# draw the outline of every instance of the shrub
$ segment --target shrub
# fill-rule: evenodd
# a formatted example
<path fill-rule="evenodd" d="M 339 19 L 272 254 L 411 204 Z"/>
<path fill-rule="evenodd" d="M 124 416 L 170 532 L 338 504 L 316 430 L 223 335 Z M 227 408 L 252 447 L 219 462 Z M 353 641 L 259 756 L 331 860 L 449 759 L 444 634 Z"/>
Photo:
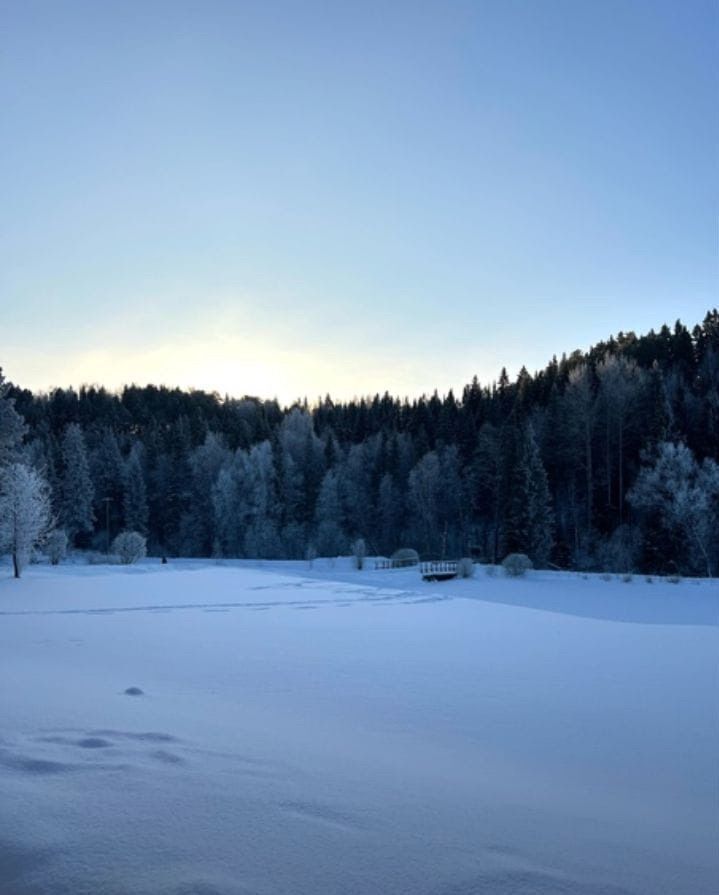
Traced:
<path fill-rule="evenodd" d="M 366 546 L 363 538 L 358 538 L 352 543 L 351 548 L 354 565 L 357 570 L 363 570 L 366 556 Z"/>
<path fill-rule="evenodd" d="M 464 557 L 458 561 L 457 572 L 458 577 L 463 578 L 470 578 L 474 576 L 475 569 L 474 564 L 471 558 Z"/>
<path fill-rule="evenodd" d="M 393 553 L 391 557 L 392 565 L 396 567 L 414 566 L 419 564 L 419 554 L 414 548 L 400 548 Z"/>
<path fill-rule="evenodd" d="M 621 580 L 625 583 L 629 583 L 633 581 L 633 577 L 632 573 L 626 573 L 622 575 Z"/>
<path fill-rule="evenodd" d="M 489 577 L 495 577 L 497 573 L 497 567 L 493 564 L 485 566 L 485 574 Z"/>
<path fill-rule="evenodd" d="M 673 574 L 667 577 L 668 582 L 675 584 L 679 584 L 682 580 L 681 576 L 678 574 Z"/>
<path fill-rule="evenodd" d="M 45 546 L 46 552 L 51 564 L 56 565 L 65 558 L 67 549 L 68 538 L 64 530 L 57 528 L 51 531 L 46 539 Z"/>
<path fill-rule="evenodd" d="M 119 558 L 121 564 L 132 564 L 146 556 L 146 539 L 139 532 L 127 531 L 119 534 L 115 539 L 112 546 L 113 551 Z"/>
<path fill-rule="evenodd" d="M 611 581 L 612 579 L 612 574 L 608 572 L 605 572 L 601 574 L 601 579 L 605 581 Z"/>
<path fill-rule="evenodd" d="M 525 575 L 527 571 L 533 568 L 533 563 L 527 555 L 519 553 L 508 554 L 502 562 L 505 574 L 511 577 L 520 577 Z"/>

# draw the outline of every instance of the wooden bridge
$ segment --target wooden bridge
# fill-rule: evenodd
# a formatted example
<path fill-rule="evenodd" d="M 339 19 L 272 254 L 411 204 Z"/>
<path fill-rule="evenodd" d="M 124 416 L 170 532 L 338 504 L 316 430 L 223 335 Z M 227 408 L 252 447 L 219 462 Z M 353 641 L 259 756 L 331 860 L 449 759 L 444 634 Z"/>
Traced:
<path fill-rule="evenodd" d="M 413 559 L 381 559 L 375 561 L 374 568 L 377 570 L 383 570 L 412 567 L 419 564 L 417 560 Z"/>
<path fill-rule="evenodd" d="M 443 561 L 432 561 L 420 563 L 420 570 L 423 580 L 430 581 L 440 581 L 452 579 L 458 575 L 458 561 Z"/>

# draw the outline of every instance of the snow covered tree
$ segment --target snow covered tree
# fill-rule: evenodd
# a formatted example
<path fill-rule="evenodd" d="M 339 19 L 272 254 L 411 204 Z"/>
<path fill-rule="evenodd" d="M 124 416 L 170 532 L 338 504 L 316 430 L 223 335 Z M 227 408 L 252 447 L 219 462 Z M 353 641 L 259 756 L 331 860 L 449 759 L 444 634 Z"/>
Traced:
<path fill-rule="evenodd" d="M 215 538 L 215 521 L 212 494 L 221 469 L 230 463 L 232 454 L 227 447 L 223 437 L 210 431 L 202 444 L 193 450 L 190 458 L 191 480 L 191 508 L 190 521 L 183 533 L 183 553 L 191 555 L 210 555 Z M 136 530 L 143 530 L 135 525 Z"/>
<path fill-rule="evenodd" d="M 22 418 L 15 409 L 14 401 L 6 396 L 7 389 L 1 367 L 0 370 L 0 467 L 18 457 L 18 452 L 27 428 Z"/>
<path fill-rule="evenodd" d="M 66 557 L 67 543 L 68 539 L 64 530 L 60 528 L 54 528 L 49 533 L 45 539 L 44 547 L 47 555 L 52 565 L 57 565 Z"/>
<path fill-rule="evenodd" d="M 128 530 L 135 531 L 143 534 L 147 534 L 148 514 L 148 509 L 145 480 L 141 455 L 141 445 L 136 444 L 131 451 L 124 468 L 124 482 L 123 505 L 125 524 Z"/>
<path fill-rule="evenodd" d="M 719 465 L 710 459 L 705 459 L 702 464 L 698 464 L 690 449 L 682 443 L 664 442 L 658 445 L 653 462 L 642 468 L 627 498 L 633 506 L 648 513 L 658 513 L 661 524 L 673 539 L 678 558 L 687 562 L 692 570 L 702 569 L 707 576 L 712 576 L 719 552 Z"/>
<path fill-rule="evenodd" d="M 473 514 L 479 542 L 483 544 L 484 555 L 494 564 L 500 559 L 500 545 L 502 510 L 503 459 L 500 432 L 492 423 L 488 422 L 480 429 L 476 447 L 469 470 L 470 508 Z"/>
<path fill-rule="evenodd" d="M 623 521 L 623 508 L 625 496 L 625 475 L 628 431 L 645 377 L 644 372 L 638 368 L 636 362 L 621 355 L 610 355 L 597 366 L 597 374 L 599 379 L 605 419 L 605 472 L 607 492 L 607 506 L 616 506 L 619 524 Z M 613 455 L 616 456 L 616 489 L 614 488 Z M 612 503 L 616 494 L 616 504 Z"/>
<path fill-rule="evenodd" d="M 146 538 L 138 532 L 132 531 L 124 531 L 117 535 L 112 544 L 112 552 L 119 557 L 121 563 L 125 565 L 133 564 L 146 556 Z"/>
<path fill-rule="evenodd" d="M 95 518 L 104 522 L 108 512 L 112 530 L 117 531 L 121 524 L 122 516 L 125 466 L 115 433 L 110 428 L 105 428 L 96 436 L 94 447 L 88 451 L 88 459 L 94 494 L 93 509 Z"/>
<path fill-rule="evenodd" d="M 434 450 L 425 454 L 410 472 L 408 502 L 411 511 L 410 526 L 410 536 L 425 556 L 439 557 L 442 553 L 442 532 L 440 528 L 439 513 L 441 497 L 441 481 L 439 457 Z"/>
<path fill-rule="evenodd" d="M 362 570 L 364 567 L 367 551 L 366 544 L 363 538 L 358 538 L 352 543 L 351 548 L 354 566 L 358 570 Z"/>
<path fill-rule="evenodd" d="M 324 475 L 316 504 L 315 514 L 316 528 L 316 544 L 319 555 L 333 557 L 344 553 L 347 544 L 347 540 L 342 525 L 342 512 L 337 472 L 331 469 Z"/>
<path fill-rule="evenodd" d="M 565 402 L 568 413 L 573 451 L 576 465 L 583 471 L 585 496 L 585 533 L 589 533 L 592 527 L 594 479 L 593 446 L 593 435 L 596 413 L 596 399 L 592 385 L 591 372 L 587 365 L 583 364 L 571 370 L 565 396 Z"/>
<path fill-rule="evenodd" d="M 393 475 L 388 472 L 381 477 L 379 488 L 377 506 L 378 534 L 378 541 L 380 552 L 389 555 L 396 548 L 399 541 L 402 526 L 403 510 L 403 499 Z"/>
<path fill-rule="evenodd" d="M 213 500 L 217 546 L 223 556 L 232 557 L 241 557 L 244 552 L 244 538 L 250 521 L 251 507 L 250 473 L 247 452 L 238 448 L 229 464 L 221 469 L 213 490 Z"/>
<path fill-rule="evenodd" d="M 72 543 L 79 534 L 92 531 L 94 517 L 92 509 L 94 494 L 83 433 L 79 425 L 72 423 L 66 427 L 62 443 L 62 463 L 60 513 L 61 521 Z"/>
<path fill-rule="evenodd" d="M 14 577 L 19 578 L 31 555 L 33 549 L 42 542 L 52 526 L 52 519 L 48 487 L 46 483 L 36 471 L 29 467 L 19 463 L 11 463 L 0 469 L 0 544 L 12 554 Z"/>
<path fill-rule="evenodd" d="M 533 432 L 527 423 L 513 420 L 507 429 L 504 440 L 506 452 L 507 468 L 505 483 L 505 513 L 503 529 L 503 544 L 505 553 L 526 553 L 537 566 L 546 563 L 552 547 L 554 522 L 547 479 Z"/>
<path fill-rule="evenodd" d="M 246 528 L 244 535 L 244 551 L 247 556 L 259 558 L 276 558 L 282 555 L 277 523 L 278 519 L 277 488 L 272 446 L 269 441 L 264 441 L 252 448 L 247 458 L 247 492 L 248 510 Z"/>

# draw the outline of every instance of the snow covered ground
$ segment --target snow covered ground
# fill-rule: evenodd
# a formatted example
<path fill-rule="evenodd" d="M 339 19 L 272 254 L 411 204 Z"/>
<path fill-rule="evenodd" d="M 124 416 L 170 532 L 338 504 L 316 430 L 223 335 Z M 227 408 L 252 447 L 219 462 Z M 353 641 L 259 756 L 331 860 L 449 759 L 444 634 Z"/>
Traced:
<path fill-rule="evenodd" d="M 524 581 L 487 577 L 424 585 L 415 570 L 359 572 L 319 560 L 311 571 L 304 563 L 149 563 L 132 568 L 31 567 L 21 581 L 0 577 L 0 894 L 5 895 L 294 895 L 406 893 L 410 895 L 601 895 L 700 895 L 716 891 L 719 821 L 718 582 L 651 583 L 536 572 Z"/>

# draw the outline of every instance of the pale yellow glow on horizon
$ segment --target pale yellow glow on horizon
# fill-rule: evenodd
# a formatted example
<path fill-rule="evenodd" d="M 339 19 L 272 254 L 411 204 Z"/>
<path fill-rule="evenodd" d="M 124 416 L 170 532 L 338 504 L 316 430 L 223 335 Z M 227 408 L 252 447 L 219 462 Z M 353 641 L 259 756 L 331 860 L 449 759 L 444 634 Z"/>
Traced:
<path fill-rule="evenodd" d="M 305 397 L 311 402 L 329 393 L 334 399 L 341 400 L 388 391 L 393 395 L 414 397 L 437 389 L 441 392 L 460 387 L 472 376 L 462 376 L 459 370 L 448 371 L 446 382 L 429 382 L 430 372 L 422 361 L 408 352 L 406 357 L 388 356 L 382 352 L 351 352 L 344 349 L 314 349 L 276 344 L 252 335 L 244 338 L 233 335 L 220 336 L 216 333 L 198 333 L 194 337 L 186 336 L 161 343 L 134 348 L 124 345 L 83 350 L 61 350 L 51 355 L 37 350 L 6 350 L 2 356 L 6 376 L 22 387 L 47 392 L 56 387 L 101 385 L 114 392 L 129 384 L 150 384 L 201 390 L 237 397 L 251 395 L 266 399 L 277 398 L 283 405 Z"/>

